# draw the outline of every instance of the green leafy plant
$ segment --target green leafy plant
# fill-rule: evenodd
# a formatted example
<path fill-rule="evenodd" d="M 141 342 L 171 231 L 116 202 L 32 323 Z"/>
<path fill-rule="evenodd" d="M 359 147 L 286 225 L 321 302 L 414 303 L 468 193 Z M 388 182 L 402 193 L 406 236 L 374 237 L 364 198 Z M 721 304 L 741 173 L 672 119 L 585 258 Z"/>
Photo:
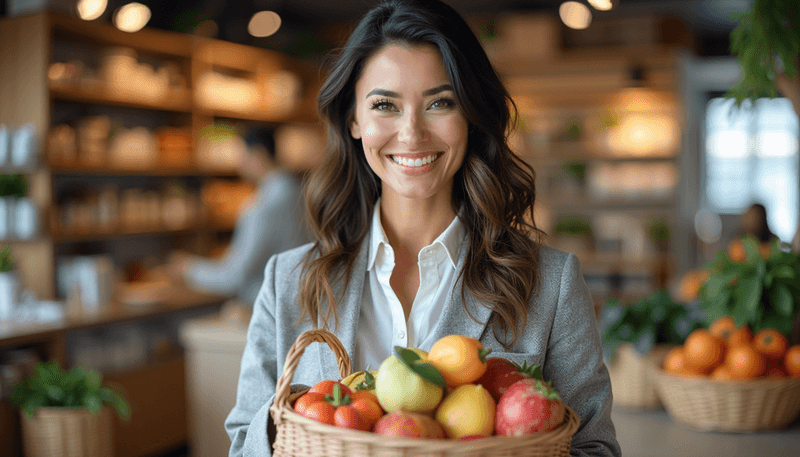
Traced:
<path fill-rule="evenodd" d="M 3 248 L 0 252 L 0 272 L 10 272 L 15 270 L 15 266 L 12 255 L 10 245 L 6 243 Z"/>
<path fill-rule="evenodd" d="M 562 164 L 560 168 L 562 175 L 583 180 L 585 177 L 587 169 L 587 165 L 584 161 L 569 161 Z"/>
<path fill-rule="evenodd" d="M 27 379 L 15 385 L 12 394 L 12 403 L 30 417 L 34 417 L 37 409 L 41 407 L 60 407 L 83 408 L 94 414 L 99 414 L 106 405 L 113 407 L 123 420 L 128 420 L 130 416 L 130 409 L 129 405 L 123 396 L 115 390 L 102 385 L 102 376 L 99 372 L 78 367 L 74 367 L 68 371 L 61 369 L 56 361 L 41 362 L 36 365 L 36 373 Z"/>
<path fill-rule="evenodd" d="M 0 177 L 0 197 L 24 197 L 27 193 L 28 185 L 26 176 L 22 174 L 2 174 Z"/>
<path fill-rule="evenodd" d="M 555 235 L 570 236 L 591 236 L 592 232 L 592 228 L 590 223 L 587 218 L 580 216 L 562 216 L 557 221 L 553 230 Z"/>
<path fill-rule="evenodd" d="M 747 13 L 736 16 L 738 23 L 731 34 L 731 53 L 736 56 L 742 69 L 742 78 L 725 96 L 736 99 L 736 104 L 740 106 L 744 100 L 755 100 L 762 97 L 778 97 L 779 93 L 775 84 L 775 77 L 783 72 L 789 78 L 797 77 L 798 59 L 800 52 L 800 10 L 795 0 L 755 0 Z"/>
<path fill-rule="evenodd" d="M 706 311 L 708 324 L 725 315 L 731 315 L 737 325 L 747 324 L 755 332 L 765 328 L 775 328 L 788 335 L 792 329 L 792 324 L 800 302 L 800 254 L 786 251 L 778 238 L 769 244 L 769 254 L 760 250 L 761 245 L 753 235 L 746 235 L 740 239 L 747 257 L 741 262 L 732 260 L 724 250 L 719 256 L 705 267 L 711 275 L 700 287 L 699 295 L 701 303 Z"/>
<path fill-rule="evenodd" d="M 659 249 L 665 250 L 669 242 L 671 229 L 668 223 L 662 219 L 657 219 L 652 221 L 648 228 L 648 234 L 650 238 Z"/>
<path fill-rule="evenodd" d="M 600 314 L 599 324 L 605 356 L 609 359 L 613 358 L 620 344 L 629 343 L 642 355 L 646 354 L 657 344 L 682 344 L 691 331 L 703 326 L 705 319 L 704 312 L 698 303 L 685 304 L 674 301 L 667 290 L 661 289 L 651 295 L 640 299 L 624 303 L 614 298 L 609 298 Z"/>

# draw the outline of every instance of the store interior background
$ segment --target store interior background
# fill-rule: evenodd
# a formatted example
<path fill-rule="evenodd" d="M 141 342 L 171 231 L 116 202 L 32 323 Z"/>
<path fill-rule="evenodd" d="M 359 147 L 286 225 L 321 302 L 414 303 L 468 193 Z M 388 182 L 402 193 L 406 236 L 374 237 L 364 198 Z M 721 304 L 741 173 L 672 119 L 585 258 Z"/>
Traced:
<path fill-rule="evenodd" d="M 320 159 L 325 137 L 315 115 L 314 98 L 332 53 L 373 1 L 271 0 L 144 1 L 152 15 L 144 31 L 127 33 L 114 29 L 111 16 L 128 1 L 111 0 L 100 18 L 81 22 L 68 0 L 0 0 L 0 123 L 11 133 L 28 129 L 34 141 L 28 157 L 5 161 L 2 173 L 24 175 L 34 223 L 27 231 L 5 231 L 24 291 L 17 318 L 0 323 L 0 455 L 19 455 L 18 420 L 9 402 L 10 381 L 37 360 L 55 358 L 64 365 L 94 368 L 128 391 L 134 411 L 132 422 L 116 424 L 116 456 L 218 455 L 206 450 L 228 443 L 220 422 L 229 408 L 247 316 L 224 296 L 189 293 L 167 280 L 162 269 L 171 252 L 181 250 L 209 256 L 219 255 L 229 243 L 238 207 L 254 190 L 237 177 L 234 166 L 241 133 L 258 124 L 276 128 L 279 159 L 300 175 L 313 169 Z M 537 172 L 537 223 L 549 234 L 548 243 L 578 255 L 598 309 L 610 297 L 628 301 L 665 287 L 680 297 L 682 277 L 715 257 L 741 229 L 739 215 L 754 202 L 766 205 L 771 230 L 788 244 L 796 234 L 800 209 L 798 174 L 798 120 L 787 100 L 765 101 L 747 115 L 730 118 L 724 94 L 739 78 L 739 68 L 728 47 L 735 14 L 749 10 L 749 0 L 619 0 L 610 12 L 592 9 L 592 23 L 583 30 L 568 29 L 559 17 L 560 0 L 448 0 L 474 26 L 521 111 L 513 147 Z M 280 14 L 281 27 L 271 36 L 255 37 L 247 32 L 253 14 L 267 10 Z"/>

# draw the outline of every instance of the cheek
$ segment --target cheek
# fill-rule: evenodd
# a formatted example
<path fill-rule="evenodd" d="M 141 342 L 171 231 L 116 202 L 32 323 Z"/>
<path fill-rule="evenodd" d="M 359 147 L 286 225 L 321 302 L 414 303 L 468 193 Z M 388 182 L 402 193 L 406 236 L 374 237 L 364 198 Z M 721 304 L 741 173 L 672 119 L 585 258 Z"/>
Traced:
<path fill-rule="evenodd" d="M 362 136 L 362 143 L 365 150 L 376 149 L 382 147 L 390 136 L 390 130 L 388 125 L 385 125 L 379 122 L 368 122 L 363 125 L 361 130 Z"/>

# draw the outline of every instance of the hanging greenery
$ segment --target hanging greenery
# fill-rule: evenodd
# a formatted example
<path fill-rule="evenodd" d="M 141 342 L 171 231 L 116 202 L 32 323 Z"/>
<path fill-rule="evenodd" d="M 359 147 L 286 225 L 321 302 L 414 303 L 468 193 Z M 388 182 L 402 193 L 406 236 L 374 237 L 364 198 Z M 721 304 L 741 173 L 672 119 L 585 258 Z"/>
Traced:
<path fill-rule="evenodd" d="M 742 79 L 725 95 L 730 98 L 734 98 L 737 106 L 741 106 L 742 102 L 746 100 L 754 101 L 762 97 L 774 98 L 780 96 L 775 83 L 776 77 L 782 73 L 791 79 L 796 79 L 798 70 L 798 55 L 800 55 L 800 11 L 796 0 L 754 0 L 750 11 L 736 17 L 738 24 L 731 33 L 731 51 L 737 58 L 742 69 Z"/>

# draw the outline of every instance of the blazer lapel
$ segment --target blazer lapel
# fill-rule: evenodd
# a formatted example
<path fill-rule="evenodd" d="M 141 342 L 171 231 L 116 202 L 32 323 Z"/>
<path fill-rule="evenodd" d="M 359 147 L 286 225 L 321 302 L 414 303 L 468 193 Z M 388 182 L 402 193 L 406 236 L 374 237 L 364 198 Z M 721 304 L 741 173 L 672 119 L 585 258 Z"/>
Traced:
<path fill-rule="evenodd" d="M 353 269 L 353 274 L 339 304 L 337 311 L 339 322 L 335 334 L 342 344 L 352 363 L 355 353 L 356 335 L 360 314 L 368 256 L 367 241 L 363 242 Z M 335 355 L 325 344 L 323 349 L 319 351 L 321 374 L 324 379 L 338 379 L 340 375 Z M 333 331 L 335 322 L 331 317 L 327 328 Z M 320 319 L 320 328 L 322 322 Z"/>
<path fill-rule="evenodd" d="M 467 291 L 465 292 L 466 306 L 470 314 L 465 311 L 461 295 L 463 279 L 460 279 L 451 292 L 434 333 L 435 337 L 434 341 L 451 334 L 458 334 L 480 340 L 486 328 L 491 313 L 490 309 L 482 305 Z M 461 247 L 456 271 L 460 272 L 464 267 L 466 256 L 466 246 Z"/>

